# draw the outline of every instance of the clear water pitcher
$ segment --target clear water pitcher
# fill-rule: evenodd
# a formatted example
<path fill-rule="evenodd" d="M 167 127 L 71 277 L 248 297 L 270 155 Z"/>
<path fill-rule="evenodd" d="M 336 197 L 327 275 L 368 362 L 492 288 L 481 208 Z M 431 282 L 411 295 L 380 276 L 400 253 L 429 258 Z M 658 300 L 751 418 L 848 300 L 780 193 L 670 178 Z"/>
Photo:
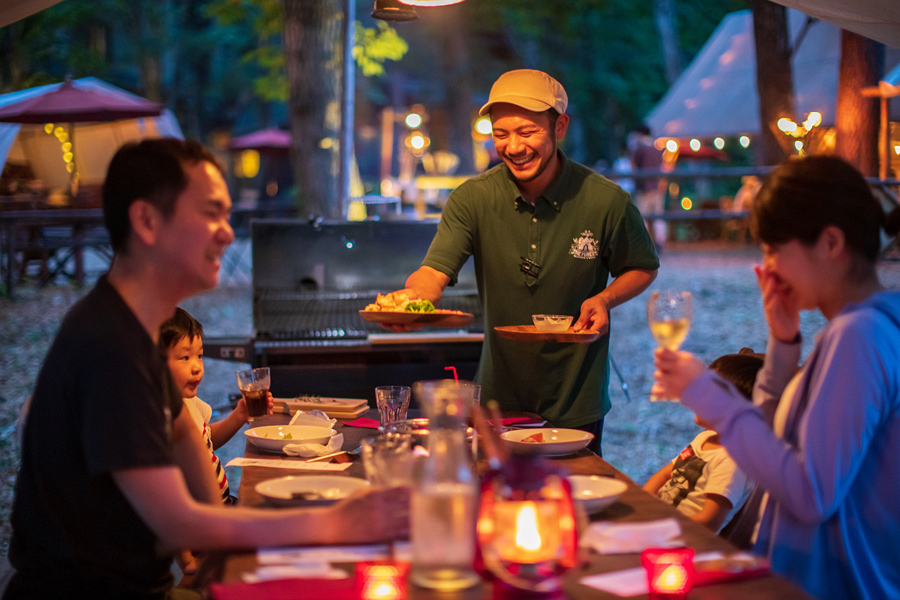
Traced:
<path fill-rule="evenodd" d="M 463 589 L 478 584 L 481 578 L 474 572 L 475 532 L 477 501 L 477 484 L 465 438 L 468 413 L 473 401 L 474 386 L 448 379 L 418 382 L 412 386 L 418 403 L 429 419 L 428 456 L 423 461 L 412 490 L 411 513 L 412 567 L 410 576 L 413 583 L 422 587 L 446 591 Z"/>

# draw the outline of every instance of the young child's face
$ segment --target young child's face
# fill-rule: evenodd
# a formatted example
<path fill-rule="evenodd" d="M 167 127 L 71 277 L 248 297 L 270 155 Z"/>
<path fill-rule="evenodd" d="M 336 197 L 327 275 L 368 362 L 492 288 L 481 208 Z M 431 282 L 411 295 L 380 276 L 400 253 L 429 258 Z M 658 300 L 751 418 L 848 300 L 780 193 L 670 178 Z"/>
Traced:
<path fill-rule="evenodd" d="M 168 351 L 168 365 L 176 385 L 184 398 L 194 398 L 197 394 L 197 388 L 202 380 L 204 371 L 202 338 L 198 335 L 191 341 L 186 335 L 170 345 Z"/>

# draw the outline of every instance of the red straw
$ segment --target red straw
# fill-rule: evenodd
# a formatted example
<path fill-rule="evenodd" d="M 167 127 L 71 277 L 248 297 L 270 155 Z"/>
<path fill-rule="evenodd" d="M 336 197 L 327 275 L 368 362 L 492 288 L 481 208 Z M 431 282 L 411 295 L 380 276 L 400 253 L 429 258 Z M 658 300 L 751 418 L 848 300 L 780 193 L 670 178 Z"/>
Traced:
<path fill-rule="evenodd" d="M 443 370 L 452 370 L 454 378 L 454 380 L 458 386 L 459 382 L 458 380 L 458 376 L 456 368 L 453 366 L 448 366 L 443 368 L 445 369 Z"/>

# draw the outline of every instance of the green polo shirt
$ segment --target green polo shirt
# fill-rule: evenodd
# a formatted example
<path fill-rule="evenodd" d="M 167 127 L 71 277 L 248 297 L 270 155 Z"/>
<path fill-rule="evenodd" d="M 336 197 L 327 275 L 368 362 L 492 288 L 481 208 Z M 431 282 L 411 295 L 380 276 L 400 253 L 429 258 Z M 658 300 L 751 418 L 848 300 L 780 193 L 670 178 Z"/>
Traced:
<path fill-rule="evenodd" d="M 560 175 L 536 201 L 533 207 L 523 200 L 505 163 L 465 182 L 450 194 L 434 239 L 422 264 L 450 276 L 452 285 L 467 258 L 473 257 L 479 296 L 484 308 L 485 341 L 477 376 L 484 399 L 497 399 L 502 409 L 536 412 L 556 427 L 576 427 L 597 421 L 609 411 L 608 334 L 590 344 L 572 344 L 514 341 L 497 337 L 493 327 L 532 324 L 532 314 L 566 314 L 579 318 L 581 302 L 607 288 L 609 279 L 631 269 L 657 269 L 660 263 L 639 212 L 629 195 L 612 182 L 558 153 L 563 165 Z M 537 276 L 527 275 L 520 270 L 523 256 L 541 265 Z"/>

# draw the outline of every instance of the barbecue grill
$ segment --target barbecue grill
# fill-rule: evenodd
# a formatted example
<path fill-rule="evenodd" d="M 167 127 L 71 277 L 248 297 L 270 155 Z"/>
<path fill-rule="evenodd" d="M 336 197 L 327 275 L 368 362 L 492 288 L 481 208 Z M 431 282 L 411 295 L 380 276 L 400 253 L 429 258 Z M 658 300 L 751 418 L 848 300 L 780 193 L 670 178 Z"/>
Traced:
<path fill-rule="evenodd" d="M 410 384 L 416 380 L 448 377 L 447 365 L 455 367 L 460 378 L 474 378 L 483 340 L 483 320 L 471 260 L 461 272 L 457 285 L 446 288 L 440 307 L 474 313 L 475 320 L 464 330 L 429 329 L 405 334 L 392 334 L 378 325 L 364 321 L 357 312 L 375 301 L 377 294 L 404 288 L 406 277 L 421 265 L 438 223 L 425 221 L 309 222 L 301 220 L 258 220 L 251 223 L 254 337 L 246 340 L 203 340 L 206 356 L 251 363 L 255 367 L 268 366 L 272 371 L 272 393 L 278 398 L 306 394 L 373 399 L 375 385 Z"/>

